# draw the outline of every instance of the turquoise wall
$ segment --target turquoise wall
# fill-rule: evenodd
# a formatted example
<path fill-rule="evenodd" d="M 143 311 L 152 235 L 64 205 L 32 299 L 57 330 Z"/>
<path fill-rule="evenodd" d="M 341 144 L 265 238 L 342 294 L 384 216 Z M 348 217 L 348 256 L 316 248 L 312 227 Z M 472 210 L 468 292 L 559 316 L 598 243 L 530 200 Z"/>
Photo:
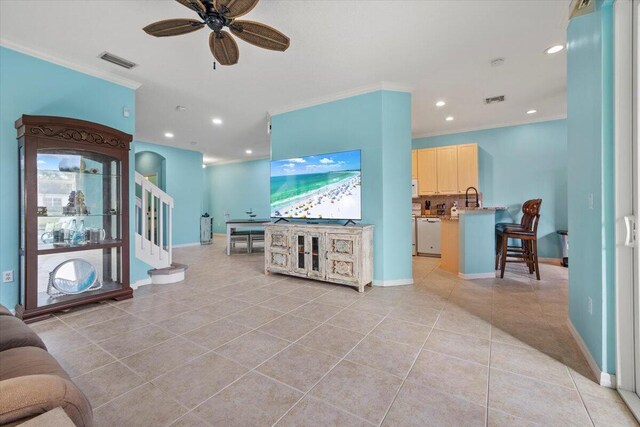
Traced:
<path fill-rule="evenodd" d="M 411 195 L 410 183 L 411 175 L 411 98 L 409 93 L 377 91 L 357 96 L 278 115 L 272 117 L 272 131 L 271 135 L 272 157 L 275 160 L 348 150 L 362 149 L 362 222 L 375 225 L 374 238 L 374 277 L 377 282 L 412 282 L 411 253 L 410 205 Z"/>
<path fill-rule="evenodd" d="M 157 179 L 157 186 L 163 190 L 166 190 L 166 160 L 163 156 L 151 151 L 140 151 L 136 150 L 135 155 L 135 171 L 145 176 L 156 175 Z M 135 196 L 140 197 L 138 193 Z"/>
<path fill-rule="evenodd" d="M 207 203 L 205 208 L 213 218 L 215 233 L 226 233 L 224 214 L 227 211 L 232 218 L 248 218 L 245 212 L 252 209 L 259 218 L 270 218 L 270 160 L 257 160 L 216 166 L 208 166 L 205 170 L 206 194 Z"/>
<path fill-rule="evenodd" d="M 595 360 L 604 372 L 615 373 L 615 300 L 614 253 L 615 249 L 613 211 L 613 87 L 613 23 L 612 2 L 598 1 L 596 12 L 572 19 L 568 28 L 567 100 L 568 114 L 567 124 L 568 134 L 568 149 L 569 229 L 571 245 L 569 280 L 569 312 L 571 321 L 582 337 Z M 592 298 L 593 314 L 588 313 L 588 298 Z"/>
<path fill-rule="evenodd" d="M 62 67 L 0 46 L 0 141 L 0 201 L 0 253 L 0 271 L 13 270 L 15 279 L 14 283 L 0 283 L 0 303 L 12 308 L 19 300 L 18 212 L 18 160 L 16 134 L 14 123 L 22 114 L 64 116 L 97 122 L 133 134 L 135 130 L 135 91 L 131 89 Z M 128 107 L 132 113 L 127 119 L 122 114 L 123 107 Z M 130 153 L 131 169 L 133 171 L 133 152 Z"/>
<path fill-rule="evenodd" d="M 493 212 L 482 212 L 484 213 L 466 214 L 459 214 L 459 245 L 460 249 L 459 258 L 459 272 L 467 275 L 480 274 L 495 274 L 495 232 L 496 214 Z"/>
<path fill-rule="evenodd" d="M 540 223 L 538 232 L 540 257 L 561 258 L 561 246 L 556 230 L 567 229 L 568 222 L 567 199 L 567 123 L 565 119 L 545 122 L 413 139 L 413 148 L 425 148 L 470 143 L 474 142 L 478 144 L 479 158 L 479 189 L 483 194 L 484 206 L 506 206 L 508 211 L 498 213 L 496 220 L 500 222 L 519 222 L 522 203 L 528 199 L 543 198 Z"/>

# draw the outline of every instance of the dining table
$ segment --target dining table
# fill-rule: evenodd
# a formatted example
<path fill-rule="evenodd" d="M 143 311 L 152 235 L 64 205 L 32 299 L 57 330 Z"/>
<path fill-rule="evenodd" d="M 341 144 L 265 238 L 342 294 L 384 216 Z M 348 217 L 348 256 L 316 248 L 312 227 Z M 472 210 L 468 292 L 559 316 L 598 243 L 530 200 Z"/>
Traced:
<path fill-rule="evenodd" d="M 233 230 L 240 228 L 251 228 L 249 229 L 257 228 L 264 229 L 264 224 L 271 223 L 271 219 L 262 219 L 252 218 L 250 219 L 231 219 L 226 222 L 227 229 L 226 234 L 226 251 L 227 255 L 231 255 L 231 234 Z"/>

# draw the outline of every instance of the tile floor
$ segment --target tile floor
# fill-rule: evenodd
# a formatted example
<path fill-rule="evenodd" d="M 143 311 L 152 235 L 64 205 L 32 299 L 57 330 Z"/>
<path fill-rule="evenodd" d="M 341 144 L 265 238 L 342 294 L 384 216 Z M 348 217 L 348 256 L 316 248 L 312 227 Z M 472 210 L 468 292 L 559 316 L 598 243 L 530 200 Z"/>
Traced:
<path fill-rule="evenodd" d="M 263 259 L 261 253 L 224 256 L 222 238 L 210 246 L 176 249 L 175 260 L 190 265 L 186 281 L 177 284 L 140 287 L 132 300 L 95 305 L 31 325 L 93 403 L 96 426 L 435 426 L 571 426 L 637 425 L 615 391 L 597 386 L 566 325 L 567 270 L 545 264 L 540 282 L 531 279 L 519 266 L 511 268 L 505 279 L 465 281 L 437 269 L 438 259 L 414 258 L 415 286 L 367 289 L 364 295 L 344 287 L 274 275 L 262 275 Z"/>

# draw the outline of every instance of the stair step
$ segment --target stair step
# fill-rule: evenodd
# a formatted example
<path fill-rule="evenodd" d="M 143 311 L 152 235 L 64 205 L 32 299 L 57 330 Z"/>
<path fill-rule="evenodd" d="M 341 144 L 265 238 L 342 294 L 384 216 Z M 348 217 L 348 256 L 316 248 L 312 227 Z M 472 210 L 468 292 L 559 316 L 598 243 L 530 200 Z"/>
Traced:
<path fill-rule="evenodd" d="M 152 276 L 157 275 L 169 275 L 177 273 L 184 272 L 188 269 L 188 265 L 177 263 L 172 263 L 172 265 L 168 267 L 160 269 L 154 269 L 148 270 L 148 274 Z"/>

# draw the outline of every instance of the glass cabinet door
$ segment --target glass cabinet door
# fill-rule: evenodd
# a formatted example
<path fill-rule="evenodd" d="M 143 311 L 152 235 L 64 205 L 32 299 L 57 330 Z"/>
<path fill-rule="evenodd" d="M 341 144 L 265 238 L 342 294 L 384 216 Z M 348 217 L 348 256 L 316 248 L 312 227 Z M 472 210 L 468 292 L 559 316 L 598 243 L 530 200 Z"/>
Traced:
<path fill-rule="evenodd" d="M 322 278 L 324 270 L 324 252 L 322 246 L 322 242 L 323 240 L 320 234 L 310 233 L 307 236 L 308 251 L 307 249 L 308 259 L 308 276 Z"/>
<path fill-rule="evenodd" d="M 306 273 L 306 249 L 305 236 L 303 233 L 294 235 L 295 253 L 293 260 L 294 264 L 294 271 L 297 271 L 299 273 Z"/>

